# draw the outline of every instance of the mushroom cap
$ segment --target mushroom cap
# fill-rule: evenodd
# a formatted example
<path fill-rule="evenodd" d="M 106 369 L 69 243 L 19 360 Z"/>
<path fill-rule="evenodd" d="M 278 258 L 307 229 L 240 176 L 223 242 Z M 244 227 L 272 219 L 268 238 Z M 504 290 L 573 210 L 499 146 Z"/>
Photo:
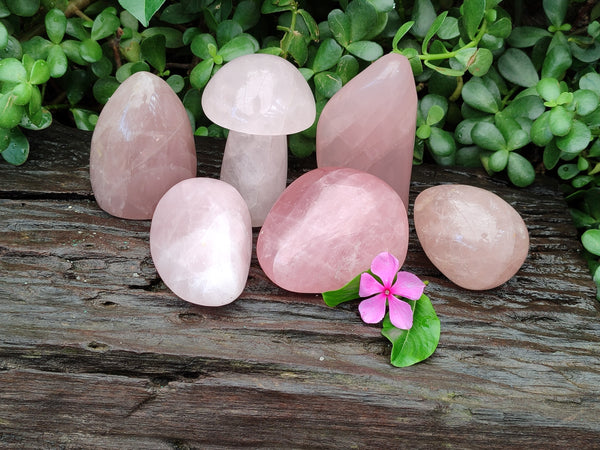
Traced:
<path fill-rule="evenodd" d="M 298 69 L 289 62 L 281 57 L 268 54 L 250 54 L 233 59 L 217 71 L 206 86 L 202 98 L 202 107 L 207 117 L 215 123 L 225 128 L 243 133 L 261 135 L 284 135 L 299 132 L 311 126 L 315 120 L 316 110 L 314 97 L 308 84 Z"/>

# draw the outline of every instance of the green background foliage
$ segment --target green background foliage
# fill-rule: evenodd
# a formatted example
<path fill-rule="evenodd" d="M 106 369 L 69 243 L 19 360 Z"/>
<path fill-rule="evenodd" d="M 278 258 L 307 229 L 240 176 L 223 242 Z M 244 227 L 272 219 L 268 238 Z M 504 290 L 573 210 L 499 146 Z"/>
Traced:
<path fill-rule="evenodd" d="M 481 167 L 491 175 L 505 177 L 517 187 L 530 186 L 541 172 L 560 179 L 596 280 L 600 279 L 598 251 L 600 222 L 600 76 L 597 69 L 600 56 L 600 6 L 580 0 L 548 0 L 528 2 L 489 0 L 323 0 L 18 0 L 0 0 L 0 151 L 5 161 L 16 166 L 26 162 L 30 148 L 22 129 L 39 130 L 57 120 L 92 131 L 102 107 L 122 81 L 137 71 L 150 71 L 165 79 L 181 98 L 197 136 L 225 137 L 227 131 L 207 121 L 200 103 L 203 88 L 222 65 L 239 56 L 259 52 L 278 55 L 295 63 L 314 91 L 318 114 L 333 95 L 369 64 L 391 50 L 404 54 L 411 63 L 419 96 L 414 162 Z M 291 152 L 300 158 L 314 153 L 316 126 L 288 138 Z"/>

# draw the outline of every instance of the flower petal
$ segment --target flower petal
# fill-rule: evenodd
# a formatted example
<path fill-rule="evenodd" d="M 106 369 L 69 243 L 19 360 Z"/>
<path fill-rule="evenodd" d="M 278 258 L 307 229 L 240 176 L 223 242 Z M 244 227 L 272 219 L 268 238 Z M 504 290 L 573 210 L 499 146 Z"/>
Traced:
<path fill-rule="evenodd" d="M 373 259 L 371 266 L 371 271 L 381 279 L 385 287 L 390 287 L 394 279 L 394 278 L 400 267 L 398 259 L 388 252 L 382 252 Z"/>
<path fill-rule="evenodd" d="M 413 324 L 413 312 L 410 305 L 406 302 L 390 296 L 389 303 L 390 322 L 397 328 L 407 330 L 411 328 Z"/>
<path fill-rule="evenodd" d="M 380 294 L 375 296 L 368 299 L 364 300 L 360 303 L 358 308 L 362 319 L 365 323 L 378 323 L 384 318 L 386 309 L 386 295 Z"/>
<path fill-rule="evenodd" d="M 371 274 L 364 272 L 366 273 L 361 274 L 359 289 L 359 297 L 366 297 L 383 292 L 384 288 Z"/>
<path fill-rule="evenodd" d="M 418 300 L 422 295 L 426 284 L 415 275 L 409 272 L 402 271 L 398 273 L 396 281 L 390 290 L 392 294 L 405 297 L 411 300 Z"/>

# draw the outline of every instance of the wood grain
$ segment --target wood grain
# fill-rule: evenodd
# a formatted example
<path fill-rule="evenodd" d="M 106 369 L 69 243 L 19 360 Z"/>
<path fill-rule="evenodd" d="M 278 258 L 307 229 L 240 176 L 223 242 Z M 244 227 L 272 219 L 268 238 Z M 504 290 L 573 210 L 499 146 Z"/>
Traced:
<path fill-rule="evenodd" d="M 600 438 L 600 316 L 594 290 L 569 213 L 554 181 L 541 176 L 533 187 L 519 190 L 477 171 L 431 166 L 414 167 L 411 200 L 426 187 L 446 182 L 478 185 L 499 194 L 522 214 L 531 235 L 530 253 L 520 272 L 506 284 L 492 291 L 472 292 L 455 287 L 429 263 L 412 232 L 405 268 L 429 280 L 428 293 L 442 322 L 442 336 L 436 353 L 426 362 L 402 370 L 389 365 L 390 348 L 377 327 L 363 324 L 353 303 L 329 309 L 318 295 L 291 294 L 271 284 L 253 258 L 248 284 L 240 299 L 224 308 L 203 308 L 179 300 L 162 283 L 153 266 L 148 247 L 149 221 L 127 221 L 109 216 L 96 206 L 88 180 L 89 133 L 54 125 L 50 129 L 30 134 L 31 158 L 19 169 L 0 163 L 0 448 L 201 448 L 247 446 L 254 447 L 333 448 L 384 446 L 437 447 L 567 446 L 594 447 Z M 197 142 L 200 176 L 217 177 L 224 142 L 201 138 Z M 291 162 L 290 180 L 312 167 L 314 160 Z"/>

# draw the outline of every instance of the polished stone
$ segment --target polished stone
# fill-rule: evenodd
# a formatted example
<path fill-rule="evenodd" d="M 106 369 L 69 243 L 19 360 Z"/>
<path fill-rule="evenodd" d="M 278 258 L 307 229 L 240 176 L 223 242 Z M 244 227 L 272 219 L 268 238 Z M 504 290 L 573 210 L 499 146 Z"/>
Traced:
<path fill-rule="evenodd" d="M 377 60 L 351 80 L 330 99 L 323 110 L 318 122 L 316 142 L 317 150 L 317 162 L 319 167 L 335 166 L 355 168 L 378 176 L 394 188 L 408 207 L 408 195 L 411 175 L 417 111 L 417 97 L 413 75 L 409 61 L 403 56 L 393 52 Z"/>
<path fill-rule="evenodd" d="M 243 199 L 233 187 L 223 181 L 207 178 L 193 178 L 181 182 L 170 189 L 158 203 L 152 219 L 150 234 L 150 249 L 155 266 L 164 283 L 179 297 L 189 302 L 206 306 L 219 306 L 232 302 L 241 295 L 247 281 L 252 250 L 252 233 L 249 212 Z"/>
<path fill-rule="evenodd" d="M 527 257 L 529 245 L 529 237 L 526 225 L 516 210 L 499 196 L 480 188 L 463 185 L 440 185 L 425 190 L 417 196 L 414 206 L 414 219 L 416 231 L 420 242 L 428 258 L 451 281 L 464 288 L 474 290 L 482 290 L 494 288 L 504 283 L 515 275 Z"/>
<path fill-rule="evenodd" d="M 257 256 L 262 269 L 275 284 L 289 291 L 308 293 L 317 293 L 340 288 L 362 272 L 368 270 L 374 257 L 384 251 L 392 253 L 403 264 L 408 246 L 408 222 L 405 206 L 395 191 L 387 184 L 375 176 L 349 168 L 319 168 L 302 175 L 286 188 L 269 213 L 259 235 L 257 245 Z"/>
<path fill-rule="evenodd" d="M 220 179 L 234 186 L 240 193 L 246 202 L 250 211 L 253 227 L 261 227 L 269 211 L 286 186 L 288 157 L 287 146 L 287 139 L 285 135 L 270 136 L 250 135 L 233 131 L 230 131 L 227 141 L 221 168 Z"/>
<path fill-rule="evenodd" d="M 308 84 L 298 69 L 288 61 L 278 56 L 263 54 L 252 54 L 236 58 L 226 64 L 215 73 L 205 88 L 202 97 L 202 107 L 207 117 L 215 123 L 227 129 L 249 134 L 268 135 L 284 135 L 296 133 L 310 127 L 314 122 L 316 111 L 314 97 Z"/>
<path fill-rule="evenodd" d="M 191 125 L 183 104 L 168 84 L 160 78 L 148 72 L 137 72 L 121 84 L 103 108 L 92 136 L 90 156 L 90 180 L 96 200 L 100 207 L 112 215 L 129 219 L 150 219 L 159 200 L 167 190 L 178 182 L 196 175 L 197 166 L 196 153 Z"/>

